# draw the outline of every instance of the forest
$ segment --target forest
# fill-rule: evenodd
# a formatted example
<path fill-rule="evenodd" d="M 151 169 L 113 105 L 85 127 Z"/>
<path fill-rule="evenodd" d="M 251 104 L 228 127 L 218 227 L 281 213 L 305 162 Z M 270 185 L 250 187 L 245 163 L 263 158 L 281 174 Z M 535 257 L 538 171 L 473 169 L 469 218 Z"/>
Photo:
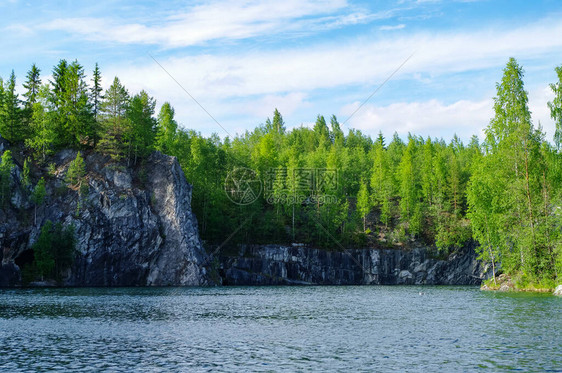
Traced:
<path fill-rule="evenodd" d="M 45 199 L 43 178 L 47 177 L 51 158 L 57 151 L 67 148 L 104 153 L 125 166 L 142 169 L 147 156 L 155 150 L 177 157 L 189 182 L 193 185 L 192 208 L 198 220 L 201 237 L 209 248 L 241 243 L 304 243 L 331 250 L 342 250 L 348 247 L 384 247 L 395 248 L 428 245 L 435 248 L 435 254 L 444 256 L 477 241 L 480 258 L 492 264 L 494 273 L 508 273 L 522 286 L 553 287 L 562 277 L 562 187 L 562 66 L 555 69 L 551 86 L 555 98 L 547 104 L 556 125 L 555 137 L 548 142 L 540 125 L 533 124 L 523 80 L 523 68 L 512 57 L 505 66 L 494 100 L 494 116 L 486 127 L 483 142 L 475 135 L 466 145 L 455 135 L 450 141 L 410 134 L 404 140 L 397 134 L 387 140 L 381 133 L 374 139 L 355 129 L 344 131 L 336 116 L 318 116 L 313 128 L 303 126 L 287 129 L 281 113 L 276 109 L 271 117 L 251 131 L 221 139 L 216 133 L 207 138 L 176 123 L 174 107 L 165 101 L 156 112 L 156 100 L 144 91 L 132 95 L 116 76 L 107 90 L 102 90 L 102 76 L 97 63 L 89 79 L 79 62 L 62 60 L 54 67 L 49 81 L 43 81 L 39 67 L 33 64 L 26 76 L 21 97 L 17 92 L 16 76 L 13 72 L 6 81 L 0 80 L 0 135 L 12 144 L 12 151 L 4 152 L 0 165 L 0 201 L 4 208 L 9 201 L 12 153 L 24 154 L 23 183 L 29 185 L 38 201 Z M 232 171 L 241 167 L 252 169 L 263 183 L 263 189 L 255 201 L 246 204 L 234 203 L 225 191 L 225 182 Z M 329 183 L 319 183 L 318 174 L 331 171 L 336 177 Z M 75 184 L 76 169 L 68 182 Z M 303 183 L 302 175 L 312 184 Z"/>

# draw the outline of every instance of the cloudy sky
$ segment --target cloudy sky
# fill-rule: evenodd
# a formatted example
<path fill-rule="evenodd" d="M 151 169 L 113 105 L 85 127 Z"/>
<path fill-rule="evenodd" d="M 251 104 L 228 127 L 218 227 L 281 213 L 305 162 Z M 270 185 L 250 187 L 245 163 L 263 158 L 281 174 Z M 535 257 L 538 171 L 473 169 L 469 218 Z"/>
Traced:
<path fill-rule="evenodd" d="M 455 133 L 467 141 L 473 133 L 479 135 L 493 115 L 492 108 L 495 86 L 509 57 L 514 56 L 525 69 L 525 81 L 535 124 L 541 123 L 550 139 L 554 128 L 546 103 L 553 97 L 548 85 L 556 80 L 554 68 L 562 64 L 562 3 L 558 0 L 530 1 L 508 0 L 466 0 L 462 1 L 416 0 L 381 1 L 325 0 L 242 1 L 231 0 L 169 1 L 128 1 L 100 0 L 84 6 L 80 1 L 45 1 L 1 0 L 0 76 L 7 78 L 13 68 L 20 84 L 32 63 L 39 65 L 45 81 L 59 59 L 78 60 L 90 74 L 95 62 L 99 63 L 106 88 L 116 74 L 132 94 L 145 88 L 161 104 L 167 100 L 174 106 L 180 125 L 206 134 L 235 135 L 262 123 L 278 107 L 289 128 L 313 123 L 318 113 L 328 117 L 334 113 L 346 128 L 356 128 L 375 136 L 380 130 L 388 137 L 396 131 L 404 138 L 408 133 L 450 139 Z M 218 124 L 180 87 L 178 83 L 215 118 Z"/>

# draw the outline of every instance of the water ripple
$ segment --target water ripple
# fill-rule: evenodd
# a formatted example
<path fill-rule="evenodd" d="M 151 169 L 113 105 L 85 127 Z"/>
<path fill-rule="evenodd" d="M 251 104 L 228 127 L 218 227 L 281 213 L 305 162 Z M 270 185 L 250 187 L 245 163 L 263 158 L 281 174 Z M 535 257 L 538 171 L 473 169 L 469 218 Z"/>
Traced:
<path fill-rule="evenodd" d="M 507 294 L 485 293 L 473 287 L 402 287 L 365 286 L 353 287 L 162 288 L 78 289 L 34 289 L 0 290 L 0 370 L 14 372 L 57 370 L 86 371 L 136 371 L 157 372 L 180 371 L 313 371 L 317 370 L 366 372 L 386 370 L 407 371 L 562 371 L 561 299 L 543 294 Z"/>

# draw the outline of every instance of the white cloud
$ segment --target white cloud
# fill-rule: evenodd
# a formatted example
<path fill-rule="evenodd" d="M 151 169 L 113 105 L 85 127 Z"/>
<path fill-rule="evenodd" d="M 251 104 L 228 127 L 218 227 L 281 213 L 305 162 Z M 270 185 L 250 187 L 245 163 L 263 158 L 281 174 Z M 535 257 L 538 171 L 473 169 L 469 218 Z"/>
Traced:
<path fill-rule="evenodd" d="M 479 101 L 461 100 L 448 105 L 438 100 L 432 100 L 421 102 L 400 102 L 385 106 L 366 105 L 357 112 L 348 122 L 350 127 L 359 129 L 374 136 L 381 130 L 387 138 L 396 132 L 403 137 L 409 133 L 425 136 L 450 138 L 455 133 L 463 139 L 467 139 L 474 134 L 481 135 L 481 130 L 486 126 L 493 115 L 493 99 Z M 343 107 L 340 114 L 341 118 L 346 118 L 357 109 L 359 102 Z"/>
<path fill-rule="evenodd" d="M 232 113 L 249 118 L 257 118 L 254 123 L 244 123 L 243 126 L 251 127 L 268 117 L 275 106 L 287 117 L 292 112 L 303 114 L 306 107 L 312 117 L 326 109 L 314 94 L 320 90 L 325 93 L 332 91 L 332 113 L 350 103 L 343 97 L 338 98 L 338 90 L 343 89 L 347 92 L 355 86 L 375 87 L 385 80 L 412 51 L 416 50 L 414 57 L 397 73 L 393 80 L 413 79 L 422 84 L 430 84 L 444 75 L 472 73 L 491 68 L 498 69 L 498 81 L 501 68 L 510 56 L 528 60 L 561 61 L 562 39 L 550 37 L 562 33 L 562 22 L 555 18 L 509 30 L 482 30 L 475 32 L 450 32 L 438 34 L 421 33 L 391 37 L 377 40 L 357 40 L 346 43 L 329 43 L 301 48 L 254 51 L 241 51 L 237 54 L 207 55 L 203 54 L 186 57 L 156 58 L 180 83 L 218 118 L 228 118 Z M 462 137 L 477 133 L 488 124 L 491 115 L 490 84 L 479 98 L 470 97 L 458 102 L 431 100 L 397 103 L 392 106 L 364 108 L 351 121 L 352 127 L 363 128 L 384 123 L 404 133 L 409 131 L 436 136 L 456 132 Z M 191 106 L 189 113 L 182 107 L 189 98 L 148 56 L 146 63 L 133 65 L 118 65 L 104 69 L 110 76 L 118 75 L 133 92 L 144 88 L 160 100 L 169 100 L 176 108 L 178 116 L 193 119 L 185 125 L 193 127 L 194 118 L 204 120 L 205 114 L 198 116 L 199 108 Z M 545 129 L 549 130 L 544 97 L 537 97 L 534 91 L 530 97 L 530 106 L 536 122 L 540 119 Z"/>
<path fill-rule="evenodd" d="M 537 88 L 529 92 L 529 110 L 531 110 L 533 122 L 535 126 L 541 125 L 546 134 L 546 139 L 552 142 L 555 130 L 555 124 L 550 115 L 550 110 L 547 105 L 547 102 L 554 100 L 554 94 L 548 85 Z"/>
<path fill-rule="evenodd" d="M 90 40 L 125 43 L 155 44 L 166 47 L 181 47 L 201 44 L 211 40 L 224 39 L 243 39 L 267 34 L 271 35 L 289 31 L 305 31 L 312 28 L 326 28 L 366 22 L 375 16 L 356 12 L 339 16 L 322 17 L 342 10 L 348 7 L 347 0 L 305 0 L 263 1 L 249 0 L 227 1 L 222 0 L 192 7 L 185 11 L 181 11 L 152 26 L 140 23 L 124 23 L 120 20 L 109 18 L 58 18 L 39 26 L 47 30 L 60 30 L 85 37 Z"/>
<path fill-rule="evenodd" d="M 379 27 L 379 30 L 384 31 L 390 31 L 403 29 L 407 26 L 404 24 L 399 24 L 397 25 L 384 25 Z"/>
<path fill-rule="evenodd" d="M 32 28 L 24 25 L 22 24 L 12 24 L 14 25 L 9 25 L 3 28 L 3 31 L 7 33 L 12 37 L 27 37 L 31 35 L 33 35 L 34 32 Z"/>
<path fill-rule="evenodd" d="M 246 114 L 250 113 L 260 118 L 272 117 L 272 111 L 276 108 L 285 116 L 291 116 L 296 110 L 311 105 L 306 101 L 307 95 L 302 92 L 295 92 L 284 95 L 267 95 L 262 98 L 260 98 L 251 101 L 246 104 L 241 114 Z"/>
<path fill-rule="evenodd" d="M 439 100 L 434 99 L 420 102 L 399 102 L 384 106 L 368 105 L 363 106 L 347 123 L 349 127 L 359 129 L 368 134 L 375 136 L 380 130 L 387 138 L 395 132 L 404 137 L 409 133 L 418 135 L 449 139 L 456 133 L 461 139 L 467 140 L 473 135 L 478 135 L 482 140 L 484 136 L 484 129 L 489 123 L 494 114 L 492 97 L 478 101 L 460 100 L 450 104 L 446 104 Z M 529 91 L 529 109 L 532 114 L 533 123 L 537 128 L 540 122 L 546 134 L 546 139 L 552 142 L 555 126 L 546 103 L 553 99 L 554 95 L 548 86 Z M 359 101 L 341 108 L 339 116 L 343 122 L 360 106 Z"/>
<path fill-rule="evenodd" d="M 319 89 L 329 89 L 352 85 L 377 86 L 397 68 L 412 51 L 416 50 L 415 54 L 396 75 L 394 79 L 420 79 L 428 76 L 434 79 L 445 74 L 471 72 L 504 65 L 509 56 L 532 59 L 551 55 L 562 48 L 562 38 L 551 38 L 552 34 L 562 34 L 562 21 L 542 23 L 507 31 L 482 31 L 474 33 L 445 33 L 437 35 L 417 34 L 374 41 L 363 40 L 342 44 L 327 44 L 301 48 L 241 52 L 236 55 L 198 55 L 186 57 L 156 58 L 168 71 L 192 93 L 199 97 L 208 96 L 216 98 L 241 97 L 253 95 L 276 95 L 294 92 L 309 92 Z M 147 56 L 146 64 L 138 65 L 115 66 L 111 72 L 124 80 L 158 93 L 177 89 L 174 82 Z"/>

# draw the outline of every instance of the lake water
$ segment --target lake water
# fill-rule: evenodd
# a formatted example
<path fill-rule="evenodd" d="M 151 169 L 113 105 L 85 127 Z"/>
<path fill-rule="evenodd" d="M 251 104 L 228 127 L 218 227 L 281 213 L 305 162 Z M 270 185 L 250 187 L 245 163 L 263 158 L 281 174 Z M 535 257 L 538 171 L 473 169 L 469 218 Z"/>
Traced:
<path fill-rule="evenodd" d="M 227 371 L 231 372 L 250 371 L 421 371 L 555 371 L 562 372 L 562 298 L 540 294 L 507 294 L 483 292 L 474 287 L 361 286 L 357 287 L 266 287 L 188 288 L 40 289 L 0 290 L 0 370 L 10 372 L 48 370 L 93 371 Z"/>

